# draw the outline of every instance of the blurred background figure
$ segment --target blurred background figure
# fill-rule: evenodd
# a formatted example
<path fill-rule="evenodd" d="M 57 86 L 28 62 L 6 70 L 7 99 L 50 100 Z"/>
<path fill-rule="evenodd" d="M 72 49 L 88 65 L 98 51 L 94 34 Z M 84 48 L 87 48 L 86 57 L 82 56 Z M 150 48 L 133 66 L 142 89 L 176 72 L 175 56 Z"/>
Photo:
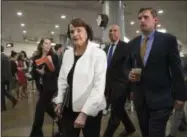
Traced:
<path fill-rule="evenodd" d="M 24 53 L 23 55 L 23 53 L 19 53 L 17 59 L 17 68 L 18 72 L 17 70 L 18 82 L 18 87 L 19 89 L 17 94 L 18 96 L 18 100 L 21 100 L 28 97 L 27 90 L 27 79 L 25 74 L 26 74 L 27 67 L 25 63 Z"/>
<path fill-rule="evenodd" d="M 11 91 L 11 87 L 10 87 L 12 80 L 11 65 L 10 61 L 7 55 L 4 54 L 4 48 L 5 47 L 1 46 L 1 111 L 5 111 L 7 109 L 6 107 L 6 103 L 5 96 L 9 99 L 11 100 L 13 105 L 11 106 L 14 107 L 17 103 L 17 101 L 13 95 L 12 96 L 10 89 Z"/>
<path fill-rule="evenodd" d="M 56 44 L 54 48 L 57 55 L 58 55 L 59 61 L 59 65 L 60 67 L 62 63 L 64 50 L 65 50 L 63 45 L 61 44 Z"/>

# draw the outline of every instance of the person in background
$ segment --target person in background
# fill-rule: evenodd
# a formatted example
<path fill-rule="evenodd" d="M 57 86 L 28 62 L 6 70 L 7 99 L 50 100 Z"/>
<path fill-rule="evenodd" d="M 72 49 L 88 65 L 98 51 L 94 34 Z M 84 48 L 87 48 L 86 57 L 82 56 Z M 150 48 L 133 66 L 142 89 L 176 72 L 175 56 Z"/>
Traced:
<path fill-rule="evenodd" d="M 12 79 L 10 87 L 10 91 L 15 90 L 16 90 L 17 94 L 19 89 L 18 81 L 17 70 L 18 72 L 17 66 L 17 62 L 16 64 L 17 58 L 18 53 L 12 50 L 11 53 L 10 57 L 11 69 L 12 75 Z"/>
<path fill-rule="evenodd" d="M 71 40 L 73 44 L 71 48 L 66 51 L 63 57 L 63 64 L 61 68 L 58 80 L 58 94 L 55 100 L 56 105 L 55 111 L 58 116 L 62 116 L 63 129 L 62 133 L 68 137 L 79 137 L 80 132 L 82 128 L 84 137 L 100 137 L 101 122 L 102 116 L 102 110 L 106 108 L 106 103 L 104 94 L 107 63 L 106 55 L 103 50 L 96 47 L 92 41 L 93 37 L 92 29 L 85 21 L 80 18 L 74 18 L 68 26 L 68 31 L 67 35 Z M 63 108 L 62 104 L 66 100 L 65 106 Z M 68 92 L 69 96 L 64 95 Z M 67 92 L 67 88 L 69 89 Z"/>
<path fill-rule="evenodd" d="M 174 112 L 172 116 L 171 117 L 171 126 L 170 131 L 168 137 L 176 137 L 178 130 L 180 131 L 184 131 L 187 130 L 187 125 L 185 115 L 185 106 L 182 106 L 184 107 L 174 109 Z M 187 64 L 185 63 L 186 59 L 185 58 L 187 57 L 183 57 L 182 59 L 181 57 L 181 61 L 183 68 L 184 77 L 186 88 L 187 86 Z"/>
<path fill-rule="evenodd" d="M 30 62 L 28 57 L 27 56 L 26 52 L 25 51 L 21 51 L 22 55 L 23 53 L 24 62 L 25 60 L 24 64 L 25 62 L 24 66 L 25 64 L 27 68 L 26 73 L 28 71 L 29 65 L 30 63 L 28 62 Z"/>
<path fill-rule="evenodd" d="M 17 63 L 17 69 L 18 85 L 19 89 L 17 94 L 18 96 L 18 100 L 20 100 L 28 97 L 27 92 L 27 79 L 25 73 L 26 68 L 27 70 L 26 64 L 25 66 L 24 55 L 21 53 L 18 54 Z"/>
<path fill-rule="evenodd" d="M 54 48 L 57 55 L 58 55 L 59 61 L 59 66 L 61 66 L 63 58 L 62 60 L 63 57 L 64 47 L 62 44 L 56 44 Z"/>
<path fill-rule="evenodd" d="M 11 95 L 9 90 L 12 88 L 10 88 L 12 77 L 11 68 L 11 64 L 7 55 L 4 54 L 4 48 L 1 44 L 1 111 L 5 111 L 6 109 L 6 105 L 5 96 L 12 101 L 13 105 L 12 107 L 13 107 L 17 104 L 17 100 L 15 99 L 13 95 Z"/>
<path fill-rule="evenodd" d="M 108 59 L 108 65 L 106 77 L 106 91 L 105 89 L 108 105 L 111 104 L 111 116 L 108 122 L 108 124 L 106 130 L 104 134 L 104 137 L 113 137 L 114 134 L 120 123 L 121 120 L 123 124 L 125 128 L 125 130 L 120 135 L 121 137 L 125 137 L 133 134 L 136 130 L 124 107 L 128 93 L 128 89 L 129 85 L 128 75 L 125 75 L 124 70 L 126 66 L 126 62 L 128 55 L 128 44 L 120 40 L 120 29 L 118 25 L 111 25 L 110 29 L 109 30 L 109 36 L 111 43 L 104 49 L 107 55 Z"/>
<path fill-rule="evenodd" d="M 31 79 L 32 79 L 30 75 L 30 70 L 31 66 L 30 63 L 31 65 L 30 60 L 27 56 L 26 52 L 25 51 L 21 51 L 22 55 L 23 53 L 24 63 L 24 67 L 27 69 L 24 70 L 25 74 L 26 77 L 29 82 Z M 27 94 L 26 92 L 27 96 L 29 92 L 27 86 L 28 88 L 28 84 L 27 83 L 26 88 Z"/>
<path fill-rule="evenodd" d="M 46 111 L 48 115 L 54 119 L 55 117 L 54 109 L 52 105 L 51 101 L 53 97 L 57 91 L 57 81 L 59 73 L 59 67 L 58 56 L 53 52 L 51 44 L 51 40 L 48 38 L 43 38 L 38 45 L 38 50 L 37 54 L 33 58 L 33 62 L 32 73 L 33 77 L 36 81 L 37 84 L 38 82 L 38 87 L 37 87 L 40 93 L 38 101 L 36 105 L 36 109 L 35 113 L 34 122 L 32 126 L 32 131 L 31 129 L 30 137 L 41 137 L 45 136 L 43 134 L 42 128 L 44 120 L 44 115 Z M 49 66 L 47 64 L 49 63 L 42 63 L 41 65 L 37 65 L 37 60 L 45 58 L 52 59 L 50 60 L 49 60 L 51 65 L 53 66 L 53 70 L 51 70 Z"/>
<path fill-rule="evenodd" d="M 17 54 L 18 56 L 17 52 L 16 52 L 12 50 L 11 52 L 10 59 L 11 65 L 12 79 L 12 88 L 13 88 L 17 87 L 17 83 L 16 85 L 18 79 L 17 74 L 17 70 L 18 72 L 17 67 L 17 63 L 16 65 L 17 58 Z"/>
<path fill-rule="evenodd" d="M 169 117 L 174 107 L 175 109 L 180 108 L 184 106 L 184 102 L 187 98 L 186 93 L 186 89 L 184 81 L 181 63 L 179 54 L 177 41 L 176 37 L 170 34 L 166 33 L 162 33 L 155 30 L 158 20 L 157 11 L 152 8 L 141 8 L 138 13 L 138 18 L 140 23 L 140 27 L 142 34 L 138 36 L 129 42 L 130 51 L 129 49 L 128 67 L 125 71 L 128 75 L 133 87 L 135 107 L 141 131 L 143 137 L 165 137 L 166 127 Z"/>

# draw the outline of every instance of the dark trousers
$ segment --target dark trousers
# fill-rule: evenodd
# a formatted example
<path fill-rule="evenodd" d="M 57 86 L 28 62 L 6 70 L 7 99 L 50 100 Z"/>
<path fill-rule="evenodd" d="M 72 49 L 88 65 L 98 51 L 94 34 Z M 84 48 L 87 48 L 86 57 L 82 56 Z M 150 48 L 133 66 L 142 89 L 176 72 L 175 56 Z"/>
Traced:
<path fill-rule="evenodd" d="M 44 136 L 42 130 L 43 123 L 44 119 L 44 115 L 46 111 L 48 113 L 50 117 L 54 118 L 56 117 L 54 111 L 53 104 L 52 106 L 51 100 L 53 96 L 55 91 L 42 91 L 40 94 L 39 99 L 36 105 L 36 109 L 35 114 L 34 121 L 30 135 L 30 137 L 42 137 Z"/>
<path fill-rule="evenodd" d="M 143 108 L 141 109 L 136 109 L 137 114 L 141 131 L 143 137 L 165 137 L 165 134 L 167 122 L 172 111 L 172 109 L 166 109 L 156 110 L 152 110 L 145 104 Z"/>
<path fill-rule="evenodd" d="M 62 121 L 63 125 L 62 123 L 62 135 L 65 137 L 79 137 L 79 136 L 81 129 L 79 128 L 74 128 L 74 123 L 79 114 L 80 113 L 73 112 L 72 109 L 69 109 L 65 108 L 63 112 Z M 84 137 L 100 137 L 101 121 L 102 117 L 102 113 L 101 112 L 95 117 L 88 116 L 85 126 L 82 130 L 83 134 Z"/>
<path fill-rule="evenodd" d="M 114 133 L 120 124 L 120 122 L 121 120 L 127 132 L 134 132 L 135 130 L 135 128 L 124 107 L 125 103 L 126 100 L 124 96 L 121 96 L 121 97 L 115 100 L 111 105 L 111 117 L 109 119 L 108 123 L 107 128 L 104 134 L 105 137 L 112 137 Z"/>
<path fill-rule="evenodd" d="M 1 106 L 2 110 L 6 110 L 6 106 L 5 95 L 10 101 L 11 99 L 12 103 L 16 102 L 16 98 L 13 96 L 9 90 L 10 90 L 9 86 L 9 82 L 1 82 Z"/>

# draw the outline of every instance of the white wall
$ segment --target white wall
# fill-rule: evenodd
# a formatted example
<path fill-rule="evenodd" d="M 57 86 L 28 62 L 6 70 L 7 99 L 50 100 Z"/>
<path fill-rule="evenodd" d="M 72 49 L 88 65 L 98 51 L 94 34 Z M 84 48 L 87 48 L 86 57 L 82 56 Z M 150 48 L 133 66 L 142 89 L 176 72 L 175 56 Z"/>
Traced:
<path fill-rule="evenodd" d="M 5 54 L 10 55 L 12 49 L 13 50 L 17 52 L 19 52 L 23 50 L 26 52 L 28 57 L 30 57 L 37 48 L 37 44 L 36 43 L 26 42 L 12 42 L 14 43 L 14 47 L 10 48 L 6 48 L 5 45 L 6 47 L 6 43 L 11 43 L 8 41 L 3 41 L 2 39 L 2 44 L 5 48 Z"/>

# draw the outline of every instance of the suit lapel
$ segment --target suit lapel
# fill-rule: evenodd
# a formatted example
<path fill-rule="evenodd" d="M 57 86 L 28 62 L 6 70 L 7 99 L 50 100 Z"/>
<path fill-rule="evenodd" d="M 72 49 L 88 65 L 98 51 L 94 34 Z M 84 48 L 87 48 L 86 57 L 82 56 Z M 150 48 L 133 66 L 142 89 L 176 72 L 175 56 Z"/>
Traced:
<path fill-rule="evenodd" d="M 156 53 L 158 46 L 159 48 L 159 41 L 160 43 L 158 32 L 155 31 L 154 38 L 150 52 L 145 66 L 147 66 L 152 58 L 154 54 L 155 51 Z"/>
<path fill-rule="evenodd" d="M 139 36 L 137 41 L 136 44 L 137 49 L 136 50 L 136 55 L 135 53 L 136 57 L 135 55 L 136 64 L 137 66 L 134 67 L 139 67 L 144 68 L 144 65 L 141 57 L 140 54 L 141 40 L 141 36 Z M 135 64 L 135 63 L 133 64 L 134 66 Z"/>
<path fill-rule="evenodd" d="M 116 48 L 113 54 L 111 62 L 111 65 L 114 63 L 118 54 L 119 46 L 119 44 L 120 40 L 116 46 Z M 106 53 L 107 55 L 108 53 L 110 48 L 110 44 L 111 45 L 110 43 L 104 50 Z M 107 60 L 108 59 L 108 55 L 107 56 Z"/>
<path fill-rule="evenodd" d="M 113 54 L 113 55 L 111 62 L 111 66 L 113 64 L 118 57 L 118 55 L 121 55 L 119 54 L 120 50 L 120 40 L 116 46 L 116 48 Z"/>

